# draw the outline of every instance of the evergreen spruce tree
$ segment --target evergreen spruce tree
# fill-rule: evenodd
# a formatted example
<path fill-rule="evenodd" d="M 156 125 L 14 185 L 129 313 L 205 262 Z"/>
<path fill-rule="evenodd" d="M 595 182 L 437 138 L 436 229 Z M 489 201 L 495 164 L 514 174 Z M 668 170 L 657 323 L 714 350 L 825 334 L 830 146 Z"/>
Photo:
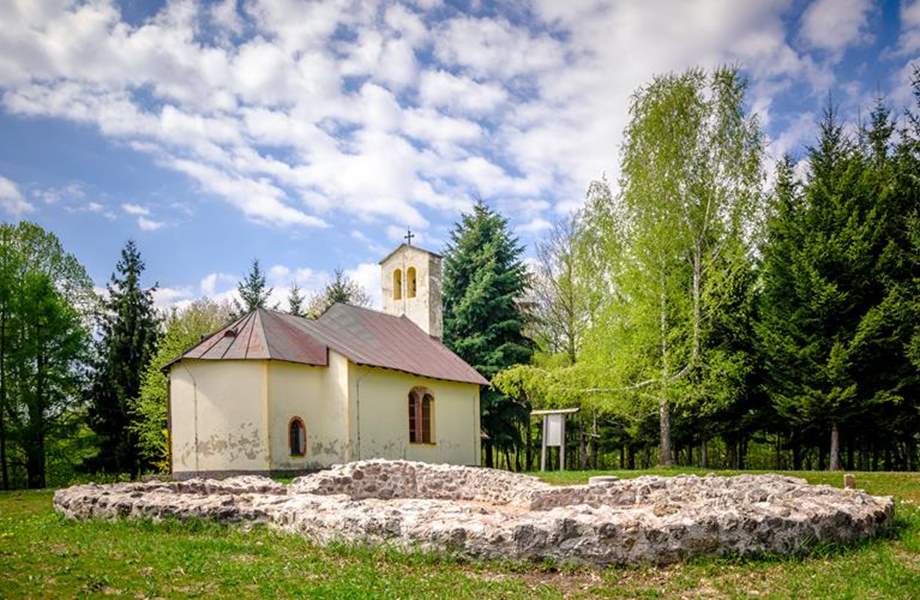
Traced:
<path fill-rule="evenodd" d="M 140 279 L 145 266 L 134 241 L 129 241 L 121 252 L 121 257 L 108 285 L 103 311 L 99 318 L 96 360 L 90 391 L 91 403 L 89 417 L 91 426 L 99 437 L 99 454 L 95 461 L 95 467 L 106 472 L 128 472 L 136 477 L 143 467 L 136 434 L 129 426 L 132 419 L 132 406 L 139 393 L 144 372 L 156 350 L 159 324 L 153 303 L 152 291 L 156 288 L 142 289 Z"/>
<path fill-rule="evenodd" d="M 826 108 L 817 145 L 808 151 L 811 173 L 801 198 L 789 198 L 788 163 L 781 168 L 776 211 L 771 223 L 770 239 L 765 249 L 765 265 L 762 337 L 772 383 L 771 398 L 778 412 L 796 427 L 819 426 L 829 433 L 829 469 L 840 469 L 841 430 L 872 404 L 891 399 L 885 394 L 874 394 L 859 375 L 865 346 L 859 339 L 865 317 L 881 300 L 881 290 L 875 278 L 881 231 L 885 228 L 883 212 L 878 210 L 877 186 L 872 184 L 872 174 L 858 146 L 846 136 L 832 105 Z"/>
<path fill-rule="evenodd" d="M 526 268 L 521 260 L 524 249 L 509 231 L 507 221 L 480 202 L 454 226 L 444 261 L 443 286 L 445 344 L 489 379 L 502 370 L 516 364 L 527 363 L 532 355 L 532 343 L 523 335 L 526 319 L 520 305 L 527 286 Z M 486 466 L 494 466 L 494 449 L 505 449 L 518 443 L 518 421 L 527 416 L 524 407 L 493 389 L 481 391 L 481 423 L 487 437 L 484 442 Z"/>
<path fill-rule="evenodd" d="M 288 312 L 292 315 L 300 317 L 306 316 L 306 312 L 304 304 L 306 299 L 302 293 L 298 285 L 293 283 L 288 296 Z"/>
<path fill-rule="evenodd" d="M 248 313 L 258 308 L 264 308 L 274 288 L 268 288 L 265 275 L 261 268 L 258 260 L 254 258 L 249 272 L 245 278 L 239 282 L 237 288 L 240 299 L 235 301 L 236 311 L 238 316 Z"/>

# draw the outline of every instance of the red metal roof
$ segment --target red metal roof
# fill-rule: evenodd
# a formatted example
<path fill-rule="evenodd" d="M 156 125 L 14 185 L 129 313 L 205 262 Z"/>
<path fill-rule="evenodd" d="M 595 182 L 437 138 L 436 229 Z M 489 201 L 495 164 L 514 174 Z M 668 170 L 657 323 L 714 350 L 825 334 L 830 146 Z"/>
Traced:
<path fill-rule="evenodd" d="M 323 366 L 328 365 L 328 355 L 326 346 L 304 332 L 292 327 L 273 312 L 265 310 L 257 310 L 247 314 L 207 337 L 167 365 L 166 368 L 183 358 L 214 360 L 276 359 L 312 365 Z"/>
<path fill-rule="evenodd" d="M 488 381 L 469 365 L 440 342 L 432 338 L 407 318 L 389 315 L 378 311 L 336 303 L 314 321 L 275 311 L 259 309 L 248 314 L 206 338 L 164 368 L 183 358 L 210 360 L 245 359 L 273 359 L 326 367 L 329 347 L 357 364 L 391 369 L 430 378 L 487 385 Z"/>

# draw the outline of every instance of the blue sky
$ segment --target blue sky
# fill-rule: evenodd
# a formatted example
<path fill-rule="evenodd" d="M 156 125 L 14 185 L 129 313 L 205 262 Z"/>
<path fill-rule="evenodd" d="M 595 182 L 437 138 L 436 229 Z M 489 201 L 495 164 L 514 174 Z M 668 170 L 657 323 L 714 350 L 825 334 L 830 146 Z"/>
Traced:
<path fill-rule="evenodd" d="M 480 198 L 505 214 L 524 243 L 531 245 L 554 220 L 580 206 L 589 181 L 604 175 L 614 183 L 630 93 L 656 74 L 694 66 L 741 65 L 750 83 L 748 108 L 759 115 L 769 137 L 771 158 L 788 151 L 799 157 L 814 135 L 815 119 L 829 92 L 849 119 L 865 113 L 879 93 L 895 108 L 910 102 L 909 66 L 920 57 L 920 1 L 871 3 L 863 0 L 773 1 L 660 1 L 414 2 L 247 0 L 213 2 L 8 0 L 0 5 L 0 211 L 6 220 L 33 219 L 57 234 L 102 286 L 127 239 L 138 241 L 162 306 L 206 295 L 226 299 L 253 257 L 261 259 L 280 300 L 294 281 L 307 290 L 318 289 L 338 266 L 378 297 L 377 263 L 411 226 L 420 245 L 439 251 L 459 214 Z"/>

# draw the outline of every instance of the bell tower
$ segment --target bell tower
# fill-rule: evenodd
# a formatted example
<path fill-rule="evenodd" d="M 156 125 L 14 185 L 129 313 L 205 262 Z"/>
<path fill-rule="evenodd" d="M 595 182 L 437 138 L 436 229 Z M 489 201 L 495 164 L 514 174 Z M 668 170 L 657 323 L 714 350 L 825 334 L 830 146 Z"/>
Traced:
<path fill-rule="evenodd" d="M 398 316 L 404 315 L 432 337 L 441 340 L 443 330 L 441 283 L 441 256 L 412 245 L 411 241 L 414 236 L 410 231 L 406 235 L 407 243 L 402 244 L 380 262 L 383 305 L 384 312 Z"/>

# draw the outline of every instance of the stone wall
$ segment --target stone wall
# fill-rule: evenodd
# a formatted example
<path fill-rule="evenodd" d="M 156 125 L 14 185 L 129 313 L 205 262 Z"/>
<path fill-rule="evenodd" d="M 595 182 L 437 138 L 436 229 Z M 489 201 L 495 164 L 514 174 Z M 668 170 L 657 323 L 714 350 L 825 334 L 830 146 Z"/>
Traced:
<path fill-rule="evenodd" d="M 56 492 L 54 502 L 57 511 L 71 518 L 203 518 L 226 522 L 257 522 L 306 536 L 317 543 L 345 541 L 454 552 L 467 557 L 567 561 L 603 565 L 617 563 L 666 563 L 703 555 L 743 555 L 797 552 L 817 542 L 850 542 L 872 536 L 892 523 L 894 506 L 891 498 L 870 496 L 864 492 L 809 485 L 804 480 L 774 475 L 646 477 L 585 486 L 552 487 L 533 477 L 486 469 L 395 461 L 361 461 L 296 479 L 286 486 L 261 477 L 77 486 Z"/>

